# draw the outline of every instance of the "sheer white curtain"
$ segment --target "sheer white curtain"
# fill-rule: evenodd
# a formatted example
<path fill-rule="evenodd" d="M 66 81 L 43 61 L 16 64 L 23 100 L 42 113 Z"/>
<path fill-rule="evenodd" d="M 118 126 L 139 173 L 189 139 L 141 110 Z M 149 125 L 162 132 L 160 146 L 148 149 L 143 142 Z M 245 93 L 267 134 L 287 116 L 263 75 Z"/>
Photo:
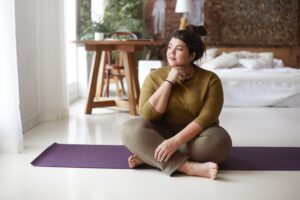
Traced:
<path fill-rule="evenodd" d="M 22 151 L 23 147 L 23 142 L 21 120 L 19 106 L 19 98 L 18 75 L 17 61 L 16 44 L 15 21 L 15 1 L 9 0 L 1 0 L 0 3 L 0 152 L 18 152 Z"/>
<path fill-rule="evenodd" d="M 62 119 L 63 118 L 68 115 L 68 103 L 66 77 L 65 48 L 64 23 L 64 0 L 38 0 L 37 3 L 38 14 L 37 12 L 38 44 L 38 65 L 39 99 L 39 110 L 40 122 L 44 122 Z"/>

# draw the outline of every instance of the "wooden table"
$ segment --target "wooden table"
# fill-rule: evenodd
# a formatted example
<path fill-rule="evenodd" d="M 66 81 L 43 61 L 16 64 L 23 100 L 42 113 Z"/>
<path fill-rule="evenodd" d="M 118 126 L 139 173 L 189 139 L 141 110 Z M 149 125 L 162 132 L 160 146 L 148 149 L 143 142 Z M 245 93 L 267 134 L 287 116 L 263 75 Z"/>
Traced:
<path fill-rule="evenodd" d="M 91 69 L 90 74 L 88 93 L 88 100 L 87 98 L 85 113 L 87 114 L 91 114 L 93 108 L 115 106 L 123 107 L 128 108 L 131 115 L 138 115 L 137 108 L 140 91 L 137 72 L 137 65 L 135 55 L 135 51 L 141 51 L 146 46 L 160 46 L 164 44 L 164 41 L 139 40 L 122 41 L 112 40 L 106 40 L 94 41 L 88 40 L 90 41 L 75 41 L 76 43 L 84 45 L 87 51 L 95 51 L 94 55 L 93 64 Z M 114 99 L 103 97 L 102 93 L 104 81 L 105 64 L 107 63 L 107 56 L 106 54 L 110 51 L 116 51 L 120 52 L 121 56 L 124 60 L 123 60 L 127 85 L 127 89 L 128 99 Z"/>

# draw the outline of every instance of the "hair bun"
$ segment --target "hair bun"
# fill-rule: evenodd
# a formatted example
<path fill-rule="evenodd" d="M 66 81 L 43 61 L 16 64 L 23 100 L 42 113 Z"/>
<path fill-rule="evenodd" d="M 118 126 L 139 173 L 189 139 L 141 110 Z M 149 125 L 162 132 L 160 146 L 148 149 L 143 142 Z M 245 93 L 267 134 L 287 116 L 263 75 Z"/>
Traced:
<path fill-rule="evenodd" d="M 200 25 L 200 26 L 191 25 L 187 25 L 185 29 L 200 35 L 201 36 L 205 36 L 207 33 L 207 31 L 204 26 Z"/>

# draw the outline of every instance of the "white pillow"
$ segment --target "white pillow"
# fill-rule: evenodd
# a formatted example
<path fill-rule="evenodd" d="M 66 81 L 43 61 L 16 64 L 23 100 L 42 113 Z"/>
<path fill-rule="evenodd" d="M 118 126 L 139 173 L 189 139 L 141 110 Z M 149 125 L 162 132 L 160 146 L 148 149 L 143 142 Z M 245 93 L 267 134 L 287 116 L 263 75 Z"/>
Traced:
<path fill-rule="evenodd" d="M 225 68 L 230 68 L 235 67 L 238 63 L 238 59 L 234 56 L 227 54 L 223 54 L 207 62 L 200 66 L 203 67 L 201 68 L 212 70 L 210 69 Z"/>
<path fill-rule="evenodd" d="M 259 57 L 258 53 L 254 53 L 249 51 L 232 51 L 234 52 L 230 52 L 227 54 L 234 56 L 239 59 L 252 58 L 257 58 Z"/>
<path fill-rule="evenodd" d="M 243 61 L 239 62 L 239 64 L 241 64 L 245 67 L 251 69 L 270 68 L 274 67 L 273 66 L 273 59 L 274 53 L 272 52 L 261 52 L 259 53 L 247 51 L 234 51 L 236 52 L 231 52 L 227 54 L 237 57 L 236 58 Z"/>
<path fill-rule="evenodd" d="M 210 49 L 206 49 L 205 53 L 203 54 L 202 58 L 201 58 L 196 61 L 195 62 L 196 65 L 200 66 L 205 63 L 211 60 L 217 56 L 218 48 L 208 48 Z"/>
<path fill-rule="evenodd" d="M 266 64 L 266 68 L 267 67 L 269 68 L 273 66 L 273 61 L 274 53 L 272 52 L 262 52 L 258 53 L 247 51 L 233 51 L 235 52 L 231 52 L 227 54 L 232 55 L 239 59 L 256 59 L 260 58 L 265 60 Z"/>
<path fill-rule="evenodd" d="M 274 58 L 273 61 L 273 67 L 276 68 L 280 68 L 284 67 L 284 64 L 282 59 L 278 59 Z"/>
<path fill-rule="evenodd" d="M 266 68 L 272 68 L 273 66 L 273 61 L 274 53 L 270 52 L 261 52 L 263 53 L 258 53 L 260 59 L 263 59 L 266 65 Z"/>
<path fill-rule="evenodd" d="M 203 60 L 204 60 L 206 61 L 202 63 L 204 63 L 213 59 L 217 56 L 218 48 L 210 48 L 206 50 L 203 56 Z"/>
<path fill-rule="evenodd" d="M 246 58 L 244 59 L 239 59 L 239 64 L 240 64 L 244 67 L 248 69 L 256 69 L 269 68 L 273 66 L 269 66 L 268 60 L 260 58 Z"/>

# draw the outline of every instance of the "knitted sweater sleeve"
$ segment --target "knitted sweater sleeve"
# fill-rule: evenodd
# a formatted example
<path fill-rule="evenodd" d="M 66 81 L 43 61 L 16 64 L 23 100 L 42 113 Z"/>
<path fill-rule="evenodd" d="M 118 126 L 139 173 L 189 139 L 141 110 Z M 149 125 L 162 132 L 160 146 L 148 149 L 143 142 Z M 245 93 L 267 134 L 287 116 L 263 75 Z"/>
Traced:
<path fill-rule="evenodd" d="M 162 118 L 163 114 L 156 111 L 148 101 L 149 99 L 159 86 L 155 84 L 150 75 L 148 75 L 145 80 L 143 84 L 139 100 L 139 110 L 140 116 L 147 120 L 152 121 L 158 121 Z"/>
<path fill-rule="evenodd" d="M 205 99 L 204 104 L 199 114 L 195 120 L 194 121 L 201 125 L 204 129 L 216 122 L 218 121 L 218 117 L 220 114 L 222 109 L 223 103 L 223 91 L 221 82 L 219 78 L 215 75 L 216 76 L 213 76 L 209 83 L 208 88 Z"/>

